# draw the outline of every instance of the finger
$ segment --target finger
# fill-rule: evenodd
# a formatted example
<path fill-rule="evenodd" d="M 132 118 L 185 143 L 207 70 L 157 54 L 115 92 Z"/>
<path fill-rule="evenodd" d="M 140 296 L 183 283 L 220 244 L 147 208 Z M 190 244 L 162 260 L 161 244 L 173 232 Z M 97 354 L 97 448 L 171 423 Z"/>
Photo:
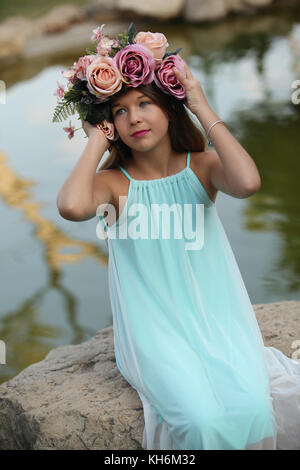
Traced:
<path fill-rule="evenodd" d="M 173 67 L 173 70 L 177 78 L 182 82 L 184 82 L 186 78 L 182 72 L 175 67 Z"/>
<path fill-rule="evenodd" d="M 183 61 L 184 68 L 186 72 L 187 76 L 187 78 L 193 78 L 193 77 L 192 73 L 190 69 L 186 63 L 187 62 Z"/>

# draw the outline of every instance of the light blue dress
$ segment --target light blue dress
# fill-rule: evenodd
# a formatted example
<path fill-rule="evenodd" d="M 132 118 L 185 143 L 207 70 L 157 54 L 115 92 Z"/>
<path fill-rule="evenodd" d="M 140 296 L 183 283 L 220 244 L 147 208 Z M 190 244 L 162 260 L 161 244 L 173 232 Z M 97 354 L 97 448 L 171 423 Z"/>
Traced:
<path fill-rule="evenodd" d="M 237 449 L 276 449 L 276 435 L 277 429 L 262 336 L 236 261 L 214 204 L 188 163 L 191 155 L 189 151 L 185 169 L 176 174 L 163 178 L 148 180 L 134 180 L 121 165 L 121 170 L 130 181 L 127 199 L 119 218 L 114 224 L 107 225 L 101 217 L 107 236 L 109 252 L 108 278 L 110 298 L 113 316 L 114 341 L 116 362 L 121 374 L 138 393 L 143 404 L 145 423 L 142 445 L 144 449 L 222 450 Z M 191 240 L 190 233 L 178 238 L 178 228 L 187 229 L 193 227 L 203 234 L 202 238 Z M 169 217 L 169 224 L 152 207 L 160 207 L 175 208 Z M 170 229 L 168 238 L 163 232 L 169 225 Z M 184 212 L 185 205 L 191 209 Z"/>

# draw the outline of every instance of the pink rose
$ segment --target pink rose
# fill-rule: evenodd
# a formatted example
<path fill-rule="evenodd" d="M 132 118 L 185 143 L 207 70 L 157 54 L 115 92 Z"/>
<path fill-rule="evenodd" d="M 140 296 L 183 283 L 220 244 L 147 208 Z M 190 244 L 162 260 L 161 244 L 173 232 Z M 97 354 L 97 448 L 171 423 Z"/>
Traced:
<path fill-rule="evenodd" d="M 87 83 L 87 87 L 91 93 L 99 98 L 99 101 L 105 101 L 112 95 L 121 90 L 122 86 L 122 77 L 118 69 L 115 65 L 112 58 L 108 57 L 101 56 L 95 58 L 93 62 L 87 67 L 86 73 Z"/>
<path fill-rule="evenodd" d="M 97 42 L 101 40 L 102 36 L 102 30 L 105 25 L 106 24 L 102 24 L 102 25 L 97 27 L 97 28 L 93 30 L 93 35 L 91 36 L 91 40 Z"/>
<path fill-rule="evenodd" d="M 156 65 L 154 58 L 148 49 L 144 46 L 137 44 L 130 44 L 117 52 L 113 59 L 115 64 L 120 71 L 123 77 L 123 81 L 130 87 L 137 87 L 142 84 L 146 85 L 152 82 L 154 78 L 154 72 Z"/>
<path fill-rule="evenodd" d="M 105 37 L 101 38 L 97 45 L 97 54 L 100 55 L 106 56 L 112 52 L 112 47 L 118 47 L 119 45 L 119 41 L 115 39 L 110 39 L 109 36 L 103 36 Z"/>
<path fill-rule="evenodd" d="M 96 125 L 97 128 L 102 131 L 107 138 L 107 139 L 112 140 L 116 140 L 114 128 L 114 124 L 104 119 L 102 122 Z M 117 131 L 116 134 L 117 136 Z"/>
<path fill-rule="evenodd" d="M 149 49 L 153 56 L 156 61 L 160 61 L 163 57 L 165 53 L 167 48 L 169 45 L 166 38 L 164 34 L 160 33 L 153 33 L 149 31 L 147 32 L 139 32 L 135 37 L 134 42 L 143 45 Z"/>
<path fill-rule="evenodd" d="M 61 72 L 64 77 L 64 78 L 68 79 L 68 82 L 73 84 L 76 79 L 76 73 L 73 64 L 73 66 L 68 67 L 68 69 L 67 71 L 63 70 Z M 75 65 L 75 62 L 74 63 Z"/>
<path fill-rule="evenodd" d="M 186 95 L 185 89 L 182 84 L 177 78 L 175 74 L 172 69 L 174 66 L 186 76 L 186 73 L 184 67 L 184 62 L 177 54 L 171 55 L 164 59 L 157 67 L 155 71 L 155 75 L 154 80 L 157 86 L 165 93 L 170 93 L 178 99 L 184 99 Z"/>
<path fill-rule="evenodd" d="M 86 70 L 91 63 L 95 60 L 95 54 L 90 54 L 92 55 L 86 55 L 82 57 L 79 58 L 78 62 L 74 62 L 73 68 L 75 71 L 77 79 L 78 78 L 81 80 L 86 80 Z"/>
<path fill-rule="evenodd" d="M 86 71 L 88 66 L 95 60 L 96 57 L 93 53 L 92 55 L 88 55 L 86 56 L 80 57 L 77 63 L 74 63 L 73 67 L 75 71 L 77 78 L 81 80 L 86 80 Z"/>

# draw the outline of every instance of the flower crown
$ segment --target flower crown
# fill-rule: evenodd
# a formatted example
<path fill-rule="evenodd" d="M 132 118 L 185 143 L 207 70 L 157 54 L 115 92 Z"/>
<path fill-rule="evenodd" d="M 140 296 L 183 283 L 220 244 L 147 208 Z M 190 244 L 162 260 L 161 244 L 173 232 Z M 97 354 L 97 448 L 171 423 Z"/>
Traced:
<path fill-rule="evenodd" d="M 125 88 L 149 84 L 154 81 L 157 86 L 165 93 L 170 94 L 178 100 L 184 99 L 186 95 L 183 85 L 177 78 L 173 70 L 174 66 L 185 75 L 184 63 L 178 54 L 182 47 L 171 53 L 166 52 L 168 45 L 167 39 L 162 33 L 142 32 L 136 33 L 136 28 L 132 22 L 126 33 L 119 33 L 117 39 L 111 39 L 108 35 L 102 36 L 103 25 L 93 30 L 91 40 L 96 42 L 94 49 L 86 49 L 86 53 L 66 71 L 62 71 L 63 76 L 68 80 L 67 90 L 57 81 L 58 88 L 54 93 L 58 98 L 58 103 L 54 111 L 53 122 L 58 122 L 77 112 L 82 120 L 86 121 L 95 126 L 105 120 L 111 120 L 110 100 L 116 93 L 120 92 Z M 74 134 L 74 129 L 70 122 L 69 127 L 63 128 L 71 139 Z"/>

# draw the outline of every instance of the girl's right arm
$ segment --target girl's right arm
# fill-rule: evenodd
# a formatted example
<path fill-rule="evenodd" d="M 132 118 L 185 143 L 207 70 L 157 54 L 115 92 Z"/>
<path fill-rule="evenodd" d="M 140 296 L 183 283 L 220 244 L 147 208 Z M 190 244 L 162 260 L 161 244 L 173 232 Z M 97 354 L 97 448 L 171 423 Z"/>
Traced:
<path fill-rule="evenodd" d="M 95 216 L 97 207 L 103 203 L 112 203 L 112 192 L 101 172 L 96 173 L 98 165 L 104 153 L 110 147 L 110 142 L 102 131 L 91 125 L 86 121 L 82 121 L 83 128 L 88 138 L 87 144 L 80 158 L 70 174 L 59 191 L 57 197 L 57 205 L 59 213 L 63 218 L 74 221 L 80 221 L 89 219 Z"/>

